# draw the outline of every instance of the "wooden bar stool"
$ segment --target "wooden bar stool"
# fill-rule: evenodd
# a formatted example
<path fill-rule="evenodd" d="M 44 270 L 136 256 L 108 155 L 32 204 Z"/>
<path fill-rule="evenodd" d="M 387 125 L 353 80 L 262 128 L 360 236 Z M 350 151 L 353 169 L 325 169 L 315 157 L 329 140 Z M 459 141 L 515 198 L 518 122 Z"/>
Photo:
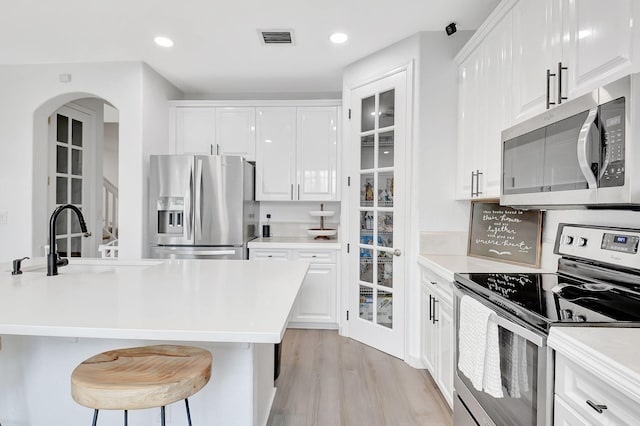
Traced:
<path fill-rule="evenodd" d="M 157 407 L 161 407 L 161 424 L 165 426 L 165 405 L 184 399 L 187 414 L 188 424 L 191 425 L 188 397 L 192 396 L 206 385 L 211 375 L 212 357 L 210 351 L 190 346 L 156 345 L 107 351 L 89 358 L 76 367 L 71 376 L 71 390 L 73 399 L 79 404 L 94 409 L 93 426 L 96 426 L 99 410 L 124 410 L 124 425 L 128 425 L 128 410 L 142 409 Z"/>

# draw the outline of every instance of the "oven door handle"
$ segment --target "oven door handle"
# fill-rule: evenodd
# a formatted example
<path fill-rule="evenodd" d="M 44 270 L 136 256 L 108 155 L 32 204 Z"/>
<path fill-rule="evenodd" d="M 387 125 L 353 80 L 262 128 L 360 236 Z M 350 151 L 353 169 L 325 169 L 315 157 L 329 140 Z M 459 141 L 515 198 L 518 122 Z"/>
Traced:
<path fill-rule="evenodd" d="M 479 296 L 467 291 L 456 282 L 454 288 L 461 295 L 466 295 L 473 298 L 491 309 L 495 313 L 490 317 L 497 325 L 531 342 L 539 347 L 544 347 L 546 343 L 546 336 L 539 334 L 516 323 L 501 315 L 496 306 L 492 306 Z"/>
<path fill-rule="evenodd" d="M 498 326 L 510 331 L 519 336 L 533 343 L 539 347 L 543 347 L 545 344 L 545 338 L 519 325 L 514 323 L 496 313 L 490 317 Z"/>

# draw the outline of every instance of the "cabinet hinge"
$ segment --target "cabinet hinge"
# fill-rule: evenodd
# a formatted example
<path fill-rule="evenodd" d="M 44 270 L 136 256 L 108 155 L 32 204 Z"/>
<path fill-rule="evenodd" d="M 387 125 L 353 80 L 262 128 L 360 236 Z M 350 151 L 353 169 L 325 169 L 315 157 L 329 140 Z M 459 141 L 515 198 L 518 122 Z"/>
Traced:
<path fill-rule="evenodd" d="M 346 314 L 346 319 L 348 322 L 349 318 L 349 312 L 347 309 Z"/>
<path fill-rule="evenodd" d="M 351 252 L 350 251 L 350 245 L 348 242 L 347 247 L 347 253 Z"/>
<path fill-rule="evenodd" d="M 351 180 L 350 175 L 347 180 L 348 180 L 348 186 L 350 186 Z"/>
<path fill-rule="evenodd" d="M 348 119 L 351 119 L 351 110 L 349 107 L 348 114 Z"/>

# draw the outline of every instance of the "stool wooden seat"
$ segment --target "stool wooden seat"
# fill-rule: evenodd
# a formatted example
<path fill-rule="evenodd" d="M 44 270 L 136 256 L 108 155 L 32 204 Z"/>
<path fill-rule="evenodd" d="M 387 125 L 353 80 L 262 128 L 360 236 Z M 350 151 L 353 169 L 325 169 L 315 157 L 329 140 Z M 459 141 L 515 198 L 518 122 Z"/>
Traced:
<path fill-rule="evenodd" d="M 197 392 L 207 384 L 211 375 L 212 357 L 210 351 L 190 346 L 156 345 L 150 346 L 121 349 L 104 352 L 86 360 L 76 367 L 71 376 L 71 390 L 73 399 L 81 405 L 95 409 L 94 424 L 97 418 L 97 413 L 99 409 L 120 410 L 128 410 L 161 407 L 164 415 L 164 406 L 180 400 L 185 400 Z"/>

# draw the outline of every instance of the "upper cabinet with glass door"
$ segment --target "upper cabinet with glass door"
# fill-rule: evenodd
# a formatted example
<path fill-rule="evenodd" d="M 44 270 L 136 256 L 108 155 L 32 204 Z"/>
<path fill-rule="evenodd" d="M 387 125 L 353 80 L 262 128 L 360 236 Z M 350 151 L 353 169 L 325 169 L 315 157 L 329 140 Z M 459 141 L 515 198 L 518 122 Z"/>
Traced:
<path fill-rule="evenodd" d="M 619 78 L 632 71 L 633 51 L 638 48 L 638 30 L 633 25 L 633 16 L 639 12 L 633 0 L 612 0 L 605 3 L 599 0 L 521 0 L 513 7 L 513 68 L 514 72 L 513 89 L 513 122 L 519 122 Z"/>

